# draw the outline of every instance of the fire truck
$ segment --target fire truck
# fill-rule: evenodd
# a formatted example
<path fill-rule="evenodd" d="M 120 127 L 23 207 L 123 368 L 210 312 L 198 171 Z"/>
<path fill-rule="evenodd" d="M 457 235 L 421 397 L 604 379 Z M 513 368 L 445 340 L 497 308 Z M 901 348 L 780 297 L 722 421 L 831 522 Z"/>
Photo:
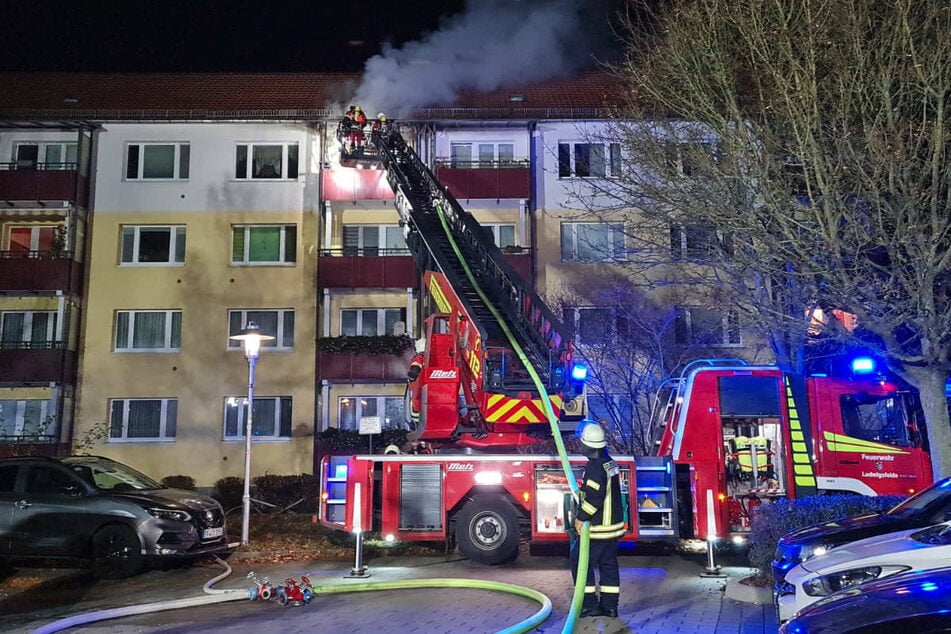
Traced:
<path fill-rule="evenodd" d="M 574 363 L 570 336 L 530 285 L 525 283 L 476 220 L 451 195 L 396 130 L 374 133 L 368 144 L 341 152 L 341 165 L 369 167 L 381 163 L 393 192 L 408 247 L 423 275 L 421 309 L 425 349 L 422 371 L 410 385 L 407 407 L 419 417 L 411 438 L 430 447 L 434 453 L 324 457 L 321 464 L 321 523 L 346 531 L 375 531 L 398 540 L 446 540 L 476 562 L 499 563 L 516 557 L 521 540 L 567 541 L 565 498 L 571 489 L 559 456 L 530 454 L 539 441 L 574 429 L 587 412 L 582 365 Z M 638 538 L 637 510 L 632 495 L 638 479 L 647 483 L 661 469 L 618 457 L 628 504 L 626 541 Z M 585 460 L 578 456 L 569 463 L 579 479 Z"/>
<path fill-rule="evenodd" d="M 658 394 L 652 414 L 652 432 L 657 456 L 672 460 L 672 480 L 667 483 L 675 493 L 677 531 L 681 538 L 741 537 L 750 531 L 751 510 L 765 501 L 826 493 L 844 492 L 867 495 L 906 495 L 931 485 L 933 478 L 923 418 L 915 395 L 878 376 L 856 375 L 848 378 L 789 374 L 774 366 L 751 366 L 740 360 L 698 360 L 687 365 L 680 376 L 666 383 Z"/>

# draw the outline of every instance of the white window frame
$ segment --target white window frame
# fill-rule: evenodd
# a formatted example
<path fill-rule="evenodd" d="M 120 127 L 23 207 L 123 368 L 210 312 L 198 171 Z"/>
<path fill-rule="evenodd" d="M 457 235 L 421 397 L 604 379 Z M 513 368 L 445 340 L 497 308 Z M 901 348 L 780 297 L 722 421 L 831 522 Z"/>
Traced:
<path fill-rule="evenodd" d="M 297 224 L 249 224 L 247 225 L 233 225 L 231 236 L 231 264 L 243 266 L 292 266 L 297 264 Z M 253 231 L 257 229 L 272 229 L 276 227 L 280 228 L 280 245 L 278 259 L 274 260 L 250 261 L 251 240 Z M 244 239 L 242 259 L 234 260 L 234 245 L 235 235 L 242 230 L 244 234 Z M 293 259 L 289 259 L 288 251 L 291 244 L 293 244 Z M 289 238 L 289 229 L 293 229 L 293 238 Z"/>
<path fill-rule="evenodd" d="M 621 144 L 617 142 L 599 143 L 593 143 L 585 141 L 559 141 L 556 150 L 555 162 L 559 179 L 591 179 L 604 178 L 615 179 L 621 177 L 622 165 Z M 590 159 L 589 163 L 589 173 L 584 175 L 578 175 L 577 155 L 579 146 L 589 146 L 589 157 L 591 147 L 601 147 L 603 152 L 604 174 L 590 174 Z M 565 145 L 568 150 L 568 174 L 563 173 L 563 164 L 562 149 Z"/>
<path fill-rule="evenodd" d="M 515 142 L 507 141 L 452 141 L 450 145 L 450 152 L 449 165 L 453 168 L 469 169 L 478 168 L 492 168 L 504 165 L 510 165 L 517 162 L 514 153 Z M 469 148 L 469 161 L 463 161 L 456 159 L 455 148 Z M 501 147 L 509 148 L 511 158 L 501 159 Z M 492 159 L 483 159 L 483 150 L 491 149 Z"/>
<path fill-rule="evenodd" d="M 186 226 L 182 225 L 122 225 L 120 229 L 119 265 L 125 267 L 154 267 L 183 266 L 185 258 L 186 238 Z M 167 230 L 169 234 L 169 242 L 168 247 L 169 259 L 161 262 L 143 262 L 139 260 L 140 254 L 140 242 L 142 230 L 152 231 L 161 230 Z M 132 240 L 132 260 L 125 261 L 125 245 L 127 230 L 131 230 Z M 182 241 L 182 247 L 180 255 L 177 248 L 179 237 Z"/>
<path fill-rule="evenodd" d="M 397 251 L 396 255 L 410 255 L 409 249 L 406 243 L 403 228 L 396 224 L 345 224 L 341 231 L 342 249 L 345 255 L 352 255 L 352 251 L 356 248 L 356 254 L 360 256 L 366 256 L 365 249 L 375 249 L 379 252 L 373 255 L 391 255 L 391 251 Z M 402 240 L 403 247 L 387 247 L 387 231 L 394 229 Z M 357 245 L 346 244 L 348 230 L 357 229 Z M 368 235 L 376 232 L 376 246 L 366 245 Z"/>
<path fill-rule="evenodd" d="M 107 442 L 112 443 L 162 442 L 174 442 L 176 437 L 178 402 L 177 398 L 115 398 L 109 400 L 109 418 Z M 129 437 L 129 410 L 132 402 L 156 402 L 160 402 L 159 436 L 145 437 Z M 112 424 L 116 405 L 121 406 L 121 436 L 112 436 L 113 429 Z"/>
<path fill-rule="evenodd" d="M 51 399 L 0 399 L 0 408 L 14 407 L 16 410 L 14 414 L 14 427 L 12 437 L 16 438 L 29 437 L 36 435 L 45 436 L 58 436 L 58 427 L 55 420 L 49 420 L 54 417 L 55 410 Z M 27 403 L 34 401 L 40 401 L 40 413 L 39 430 L 38 434 L 25 434 L 26 422 L 25 416 Z M 48 430 L 45 426 L 48 420 L 52 424 Z"/>
<path fill-rule="evenodd" d="M 36 168 L 41 164 L 45 170 L 74 170 L 78 168 L 78 143 L 65 141 L 21 141 L 15 143 L 13 149 L 12 162 L 18 163 L 18 155 L 20 146 L 37 147 L 37 163 L 29 167 Z M 48 162 L 47 160 L 50 148 L 58 147 L 62 160 L 57 162 Z M 72 161 L 67 160 L 70 153 L 71 147 L 76 160 Z M 50 167 L 50 165 L 56 165 L 56 167 Z"/>
<path fill-rule="evenodd" d="M 248 322 L 248 313 L 277 313 L 277 333 L 266 332 L 262 334 L 272 335 L 274 339 L 261 341 L 261 347 L 271 350 L 293 350 L 294 333 L 290 333 L 291 345 L 285 345 L 289 335 L 286 331 L 286 317 L 289 313 L 293 319 L 293 326 L 296 330 L 296 318 L 295 309 L 253 308 L 255 309 L 228 309 L 228 350 L 243 350 L 242 342 L 230 338 L 231 335 L 236 335 Z M 237 332 L 232 328 L 233 318 L 235 314 L 240 315 Z"/>
<path fill-rule="evenodd" d="M 113 342 L 115 352 L 124 354 L 129 353 L 133 354 L 150 353 L 177 352 L 181 350 L 181 329 L 182 309 L 171 309 L 169 310 L 117 310 L 115 320 Z M 164 347 L 148 348 L 139 348 L 133 347 L 135 328 L 135 315 L 148 313 L 161 314 L 165 315 L 164 332 Z M 125 342 L 121 346 L 118 340 L 119 332 L 119 323 L 122 315 L 127 315 L 128 324 Z M 178 346 L 173 346 L 174 326 L 174 316 L 178 314 L 179 329 L 178 335 L 179 339 Z"/>
<path fill-rule="evenodd" d="M 373 316 L 368 313 L 376 313 L 375 317 L 378 335 L 373 336 L 387 335 L 396 334 L 386 332 L 386 316 L 389 311 L 395 311 L 398 317 L 402 315 L 402 319 L 398 319 L 395 323 L 404 323 L 404 328 L 406 319 L 405 312 L 405 307 L 381 307 L 377 308 L 352 308 L 340 309 L 339 318 L 339 331 L 344 337 L 344 315 L 350 313 L 356 313 L 356 326 L 357 332 L 353 335 L 346 336 L 366 336 L 359 334 L 365 320 L 372 320 Z"/>
<path fill-rule="evenodd" d="M 61 231 L 65 238 L 65 226 L 60 224 L 50 225 L 39 225 L 15 224 L 10 226 L 5 234 L 6 246 L 5 250 L 12 251 L 13 241 L 13 231 L 26 229 L 30 231 L 30 253 L 47 253 L 50 251 L 41 251 L 40 246 L 41 233 L 45 230 L 50 230 L 52 233 L 50 241 L 52 243 L 56 242 L 57 238 L 57 233 Z"/>
<path fill-rule="evenodd" d="M 301 176 L 302 159 L 300 151 L 300 143 L 296 141 L 255 141 L 253 142 L 239 142 L 235 144 L 234 159 L 232 163 L 234 167 L 234 179 L 238 181 L 262 181 L 266 182 L 283 181 L 297 181 Z M 278 146 L 282 147 L 281 156 L 281 173 L 276 177 L 266 177 L 254 176 L 253 168 L 254 162 L 254 148 L 266 146 Z M 292 146 L 297 148 L 297 163 L 296 174 L 289 175 L 289 150 Z M 239 148 L 245 148 L 245 157 L 244 174 L 238 174 L 238 160 Z"/>
<path fill-rule="evenodd" d="M 727 235 L 721 230 L 709 225 L 685 225 L 681 224 L 671 226 L 671 250 L 672 259 L 677 261 L 690 260 L 709 260 L 716 250 L 727 243 Z M 701 237 L 708 237 L 716 243 L 701 242 Z M 679 241 L 675 245 L 675 238 L 679 237 Z"/>
<path fill-rule="evenodd" d="M 574 343 L 582 345 L 592 345 L 608 343 L 616 341 L 628 333 L 618 333 L 618 322 L 624 319 L 626 322 L 626 315 L 620 313 L 620 308 L 609 306 L 573 306 L 566 308 L 564 312 L 570 311 L 570 321 L 563 313 L 563 317 L 574 334 Z M 584 313 L 590 311 L 607 311 L 607 330 L 596 341 L 585 341 L 583 334 L 582 323 L 584 319 Z"/>
<path fill-rule="evenodd" d="M 289 396 L 255 396 L 254 401 L 259 403 L 270 401 L 274 403 L 275 418 L 271 421 L 271 434 L 258 434 L 252 436 L 252 441 L 286 441 L 291 439 L 293 435 L 293 398 Z M 245 441 L 245 435 L 247 423 L 247 397 L 230 396 L 225 398 L 223 416 L 222 439 L 226 442 Z M 283 404 L 285 402 L 289 403 L 291 420 L 287 422 L 288 435 L 281 435 Z M 233 411 L 236 415 L 236 426 L 234 435 L 228 435 L 228 414 Z M 260 413 L 254 417 L 252 422 L 255 428 L 259 428 L 261 421 Z"/>
<path fill-rule="evenodd" d="M 626 260 L 626 237 L 623 223 L 582 222 L 561 222 L 560 237 L 562 241 L 560 247 L 562 262 L 616 262 Z M 579 229 L 583 226 L 603 226 L 609 228 L 608 238 L 609 244 L 608 248 L 610 252 L 607 256 L 589 259 L 580 258 Z M 570 241 L 569 248 L 569 257 L 565 258 L 566 246 L 564 242 L 566 237 L 565 233 L 566 227 L 568 232 L 567 237 Z"/>
<path fill-rule="evenodd" d="M 678 310 L 678 317 L 682 317 L 686 331 L 686 341 L 677 341 L 680 345 L 718 348 L 738 348 L 744 346 L 742 332 L 739 326 L 739 313 L 733 309 L 728 309 L 724 311 L 719 311 L 708 308 L 700 307 L 680 306 Z M 709 343 L 697 340 L 692 322 L 692 310 L 702 311 L 712 314 L 720 314 L 721 326 L 723 334 L 723 341 Z M 735 329 L 736 341 L 730 341 L 731 334 Z"/>
<path fill-rule="evenodd" d="M 124 180 L 132 182 L 145 181 L 151 182 L 162 181 L 187 181 L 190 176 L 190 142 L 174 141 L 152 141 L 150 142 L 131 142 L 126 144 L 124 167 Z M 145 157 L 149 148 L 164 147 L 173 146 L 173 163 L 172 176 L 155 177 L 145 176 Z M 137 162 L 134 175 L 129 173 L 132 168 L 131 162 L 133 154 L 132 148 L 136 148 Z"/>
<path fill-rule="evenodd" d="M 481 226 L 492 233 L 494 244 L 501 249 L 507 246 L 519 246 L 519 242 L 516 225 L 513 223 L 482 223 Z M 503 228 L 511 228 L 512 232 L 512 244 L 502 245 L 500 241 L 500 233 Z"/>
<path fill-rule="evenodd" d="M 405 411 L 405 398 L 400 396 L 351 395 L 338 397 L 337 410 L 337 420 L 338 428 L 342 429 L 355 431 L 359 430 L 359 423 L 363 409 L 368 401 L 372 400 L 376 402 L 376 411 L 380 412 L 382 429 L 403 429 L 406 423 L 405 416 L 406 412 L 404 411 L 404 420 L 395 420 L 387 421 L 385 416 L 386 410 L 386 403 L 389 399 L 402 404 Z M 342 417 L 344 403 L 354 402 L 356 406 L 355 414 L 354 418 L 356 427 L 352 428 L 342 426 L 343 416 Z"/>
<path fill-rule="evenodd" d="M 34 343 L 32 336 L 33 334 L 33 323 L 34 317 L 38 314 L 42 314 L 47 317 L 46 338 L 42 339 L 42 342 L 51 344 L 56 342 L 57 324 L 58 315 L 56 311 L 39 311 L 0 311 L 0 333 L 6 330 L 5 325 L 6 320 L 12 315 L 23 315 L 23 324 L 16 343 L 23 344 L 30 344 Z M 35 346 L 29 345 L 23 345 L 22 348 L 32 348 Z M 2 342 L 5 344 L 9 342 Z"/>

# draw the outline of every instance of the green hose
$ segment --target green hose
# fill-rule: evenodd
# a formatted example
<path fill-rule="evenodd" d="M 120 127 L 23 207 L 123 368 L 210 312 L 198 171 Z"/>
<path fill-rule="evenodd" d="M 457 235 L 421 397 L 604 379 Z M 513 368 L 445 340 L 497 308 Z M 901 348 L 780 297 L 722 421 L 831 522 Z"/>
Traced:
<path fill-rule="evenodd" d="M 435 199 L 433 206 L 436 211 L 445 234 L 470 283 L 498 323 L 516 354 L 528 372 L 540 395 L 551 429 L 565 476 L 573 494 L 577 500 L 578 486 L 570 465 L 558 425 L 558 420 L 551 405 L 550 398 L 539 376 L 501 315 L 489 300 L 477 282 L 451 231 L 440 201 Z M 563 633 L 569 633 L 573 631 L 583 598 L 583 591 L 586 583 L 589 552 L 589 522 L 585 521 L 579 534 L 579 555 L 575 586 L 571 605 Z"/>

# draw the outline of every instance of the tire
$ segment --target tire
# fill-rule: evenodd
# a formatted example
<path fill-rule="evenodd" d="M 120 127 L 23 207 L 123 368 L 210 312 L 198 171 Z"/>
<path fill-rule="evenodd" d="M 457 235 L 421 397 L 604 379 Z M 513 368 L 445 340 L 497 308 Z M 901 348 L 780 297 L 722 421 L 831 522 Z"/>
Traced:
<path fill-rule="evenodd" d="M 475 497 L 465 504 L 456 520 L 455 538 L 462 554 L 471 560 L 482 564 L 493 565 L 510 562 L 518 556 L 520 538 L 517 512 L 513 505 L 505 499 L 495 496 L 480 495 Z"/>
<path fill-rule="evenodd" d="M 130 577 L 140 572 L 144 566 L 144 558 L 141 551 L 141 544 L 138 536 L 131 528 L 119 525 L 110 525 L 99 530 L 93 537 L 93 572 L 97 577 L 105 579 L 121 579 Z"/>

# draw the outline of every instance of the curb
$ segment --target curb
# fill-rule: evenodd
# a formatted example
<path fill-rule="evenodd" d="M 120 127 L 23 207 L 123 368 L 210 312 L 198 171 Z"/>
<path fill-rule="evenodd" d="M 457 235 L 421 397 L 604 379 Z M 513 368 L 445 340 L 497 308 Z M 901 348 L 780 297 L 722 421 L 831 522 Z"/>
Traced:
<path fill-rule="evenodd" d="M 746 603 L 751 603 L 761 605 L 771 604 L 773 600 L 772 597 L 772 590 L 767 587 L 758 587 L 740 583 L 741 579 L 735 578 L 729 578 L 725 588 L 725 596 L 734 600 Z"/>

